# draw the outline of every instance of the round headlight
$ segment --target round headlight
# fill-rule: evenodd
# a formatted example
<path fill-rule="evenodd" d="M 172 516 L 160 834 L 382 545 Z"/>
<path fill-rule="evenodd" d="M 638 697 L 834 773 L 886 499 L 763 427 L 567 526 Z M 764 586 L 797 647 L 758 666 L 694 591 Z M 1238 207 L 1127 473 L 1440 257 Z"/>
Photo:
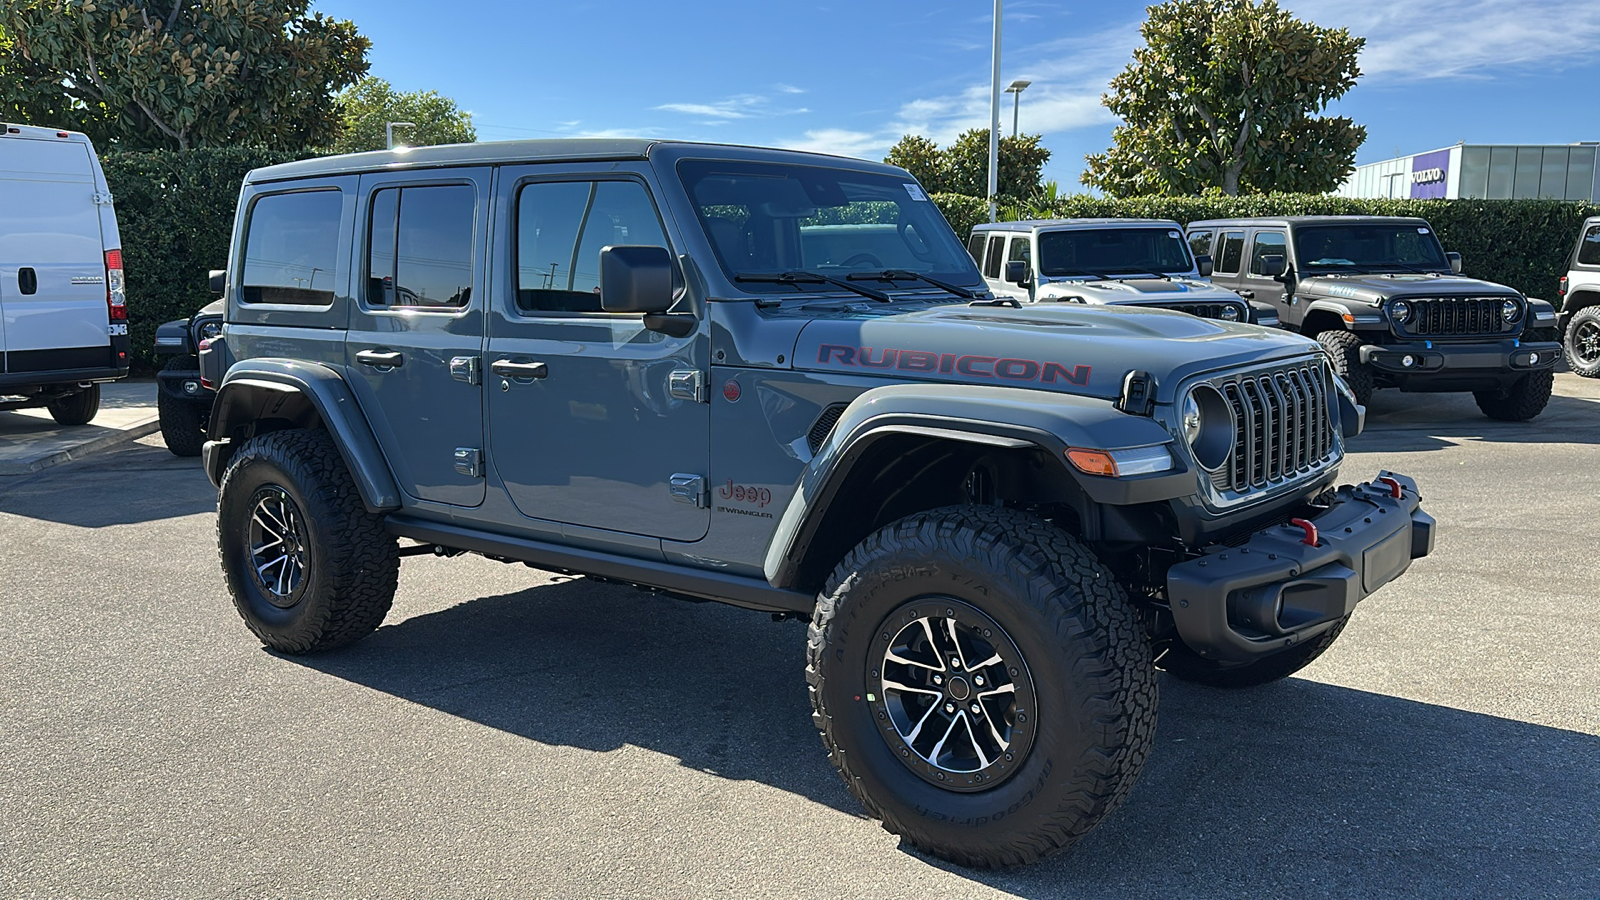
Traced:
<path fill-rule="evenodd" d="M 1520 314 L 1520 308 L 1518 304 L 1515 300 L 1508 299 L 1503 302 L 1501 309 L 1503 319 L 1508 323 L 1516 320 Z"/>
<path fill-rule="evenodd" d="M 1240 320 L 1239 312 L 1236 307 L 1230 305 L 1224 306 L 1220 314 L 1220 318 L 1225 321 L 1236 322 Z"/>
<path fill-rule="evenodd" d="M 1184 401 L 1182 413 L 1182 425 L 1186 441 L 1192 446 L 1200 436 L 1203 424 L 1203 414 L 1199 403 L 1191 393 Z"/>
<path fill-rule="evenodd" d="M 1215 470 L 1226 462 L 1235 440 L 1232 411 L 1228 403 L 1216 389 L 1208 385 L 1200 385 L 1190 392 L 1181 406 L 1181 424 L 1185 438 L 1196 460 L 1204 469 Z"/>
<path fill-rule="evenodd" d="M 200 324 L 198 328 L 198 335 L 200 340 L 208 340 L 216 338 L 221 334 L 222 328 L 222 322 L 215 320 L 209 320 Z"/>
<path fill-rule="evenodd" d="M 1391 317 L 1397 322 L 1403 323 L 1409 318 L 1411 311 L 1411 306 L 1405 301 L 1399 300 L 1391 303 L 1390 308 Z"/>

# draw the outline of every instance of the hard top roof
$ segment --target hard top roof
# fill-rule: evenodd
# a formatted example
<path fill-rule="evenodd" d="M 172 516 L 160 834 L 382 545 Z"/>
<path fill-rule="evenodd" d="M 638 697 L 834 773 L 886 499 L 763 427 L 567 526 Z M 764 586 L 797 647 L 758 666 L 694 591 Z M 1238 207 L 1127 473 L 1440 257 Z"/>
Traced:
<path fill-rule="evenodd" d="M 89 138 L 81 132 L 45 127 L 25 125 L 13 123 L 0 123 L 0 137 L 52 140 L 64 141 L 74 143 L 92 144 Z"/>
<path fill-rule="evenodd" d="M 974 231 L 992 231 L 1015 232 L 1054 229 L 1091 229 L 1101 227 L 1161 227 L 1174 228 L 1179 226 L 1174 220 L 1119 218 L 1059 218 L 1057 219 L 1041 219 L 1021 220 L 993 223 L 980 223 L 974 226 Z"/>
<path fill-rule="evenodd" d="M 707 156 L 777 162 L 801 162 L 809 159 L 811 163 L 898 172 L 894 167 L 858 159 L 825 154 L 738 145 L 627 138 L 572 138 L 485 142 L 418 147 L 313 158 L 254 169 L 245 180 L 249 183 L 322 176 L 449 166 L 567 161 L 643 160 L 664 152 L 677 157 Z"/>
<path fill-rule="evenodd" d="M 1268 217 L 1251 217 L 1247 218 L 1202 220 L 1189 223 L 1188 228 L 1215 226 L 1235 226 L 1248 227 L 1265 225 L 1286 226 L 1305 224 L 1333 224 L 1367 222 L 1375 223 L 1388 222 L 1429 224 L 1422 218 L 1410 217 L 1357 215 L 1304 215 L 1302 216 Z"/>

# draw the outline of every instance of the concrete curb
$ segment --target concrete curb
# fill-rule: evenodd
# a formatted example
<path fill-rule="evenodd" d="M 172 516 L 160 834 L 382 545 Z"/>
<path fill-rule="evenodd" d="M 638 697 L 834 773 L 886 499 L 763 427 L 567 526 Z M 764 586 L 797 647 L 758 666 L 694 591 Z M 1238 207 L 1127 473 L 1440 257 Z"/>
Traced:
<path fill-rule="evenodd" d="M 157 432 L 160 427 L 158 416 L 152 415 L 149 419 L 138 422 L 112 433 L 103 435 L 85 443 L 49 454 L 32 460 L 10 463 L 0 463 L 0 476 L 26 475 L 50 467 L 81 459 L 85 457 Z"/>

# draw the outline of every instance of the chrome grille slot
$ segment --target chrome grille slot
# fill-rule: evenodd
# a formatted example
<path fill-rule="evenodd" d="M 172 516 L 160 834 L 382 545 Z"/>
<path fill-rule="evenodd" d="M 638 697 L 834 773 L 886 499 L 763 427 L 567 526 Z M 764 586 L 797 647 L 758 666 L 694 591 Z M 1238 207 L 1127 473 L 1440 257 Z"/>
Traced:
<path fill-rule="evenodd" d="M 1233 309 L 1238 317 L 1232 321 L 1248 322 L 1248 311 L 1240 304 L 1235 304 L 1220 302 L 1214 303 L 1192 302 L 1171 302 L 1154 305 L 1160 308 L 1182 312 L 1202 318 L 1222 320 L 1224 310 Z"/>
<path fill-rule="evenodd" d="M 1505 333 L 1511 328 L 1501 316 L 1501 307 L 1506 298 L 1485 298 L 1446 298 L 1405 300 L 1413 310 L 1408 320 L 1399 326 L 1405 333 L 1417 336 L 1493 336 Z"/>
<path fill-rule="evenodd" d="M 1285 485 L 1323 470 L 1334 458 L 1336 442 L 1328 409 L 1332 391 L 1331 376 L 1321 358 L 1298 363 L 1218 377 L 1208 382 L 1222 395 L 1232 413 L 1236 439 L 1225 463 L 1206 473 L 1213 486 L 1231 499 Z"/>

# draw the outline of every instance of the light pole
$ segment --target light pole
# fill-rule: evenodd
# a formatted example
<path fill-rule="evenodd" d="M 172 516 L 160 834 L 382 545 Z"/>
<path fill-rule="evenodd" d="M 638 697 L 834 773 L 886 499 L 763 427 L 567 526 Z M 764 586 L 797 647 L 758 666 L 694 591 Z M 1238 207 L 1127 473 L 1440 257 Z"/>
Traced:
<path fill-rule="evenodd" d="M 1020 93 L 1031 85 L 1031 80 L 1014 80 L 1004 92 L 1014 94 L 1013 132 L 1012 137 L 1015 138 L 1018 136 L 1018 120 L 1020 101 Z"/>
<path fill-rule="evenodd" d="M 386 140 L 387 148 L 392 150 L 395 146 L 394 135 L 395 126 L 416 127 L 416 123 L 410 122 L 386 122 Z"/>
<path fill-rule="evenodd" d="M 989 222 L 997 222 L 997 206 L 1000 123 L 1000 83 L 1002 16 L 1002 0 L 994 0 L 991 96 L 991 118 L 988 186 Z"/>

